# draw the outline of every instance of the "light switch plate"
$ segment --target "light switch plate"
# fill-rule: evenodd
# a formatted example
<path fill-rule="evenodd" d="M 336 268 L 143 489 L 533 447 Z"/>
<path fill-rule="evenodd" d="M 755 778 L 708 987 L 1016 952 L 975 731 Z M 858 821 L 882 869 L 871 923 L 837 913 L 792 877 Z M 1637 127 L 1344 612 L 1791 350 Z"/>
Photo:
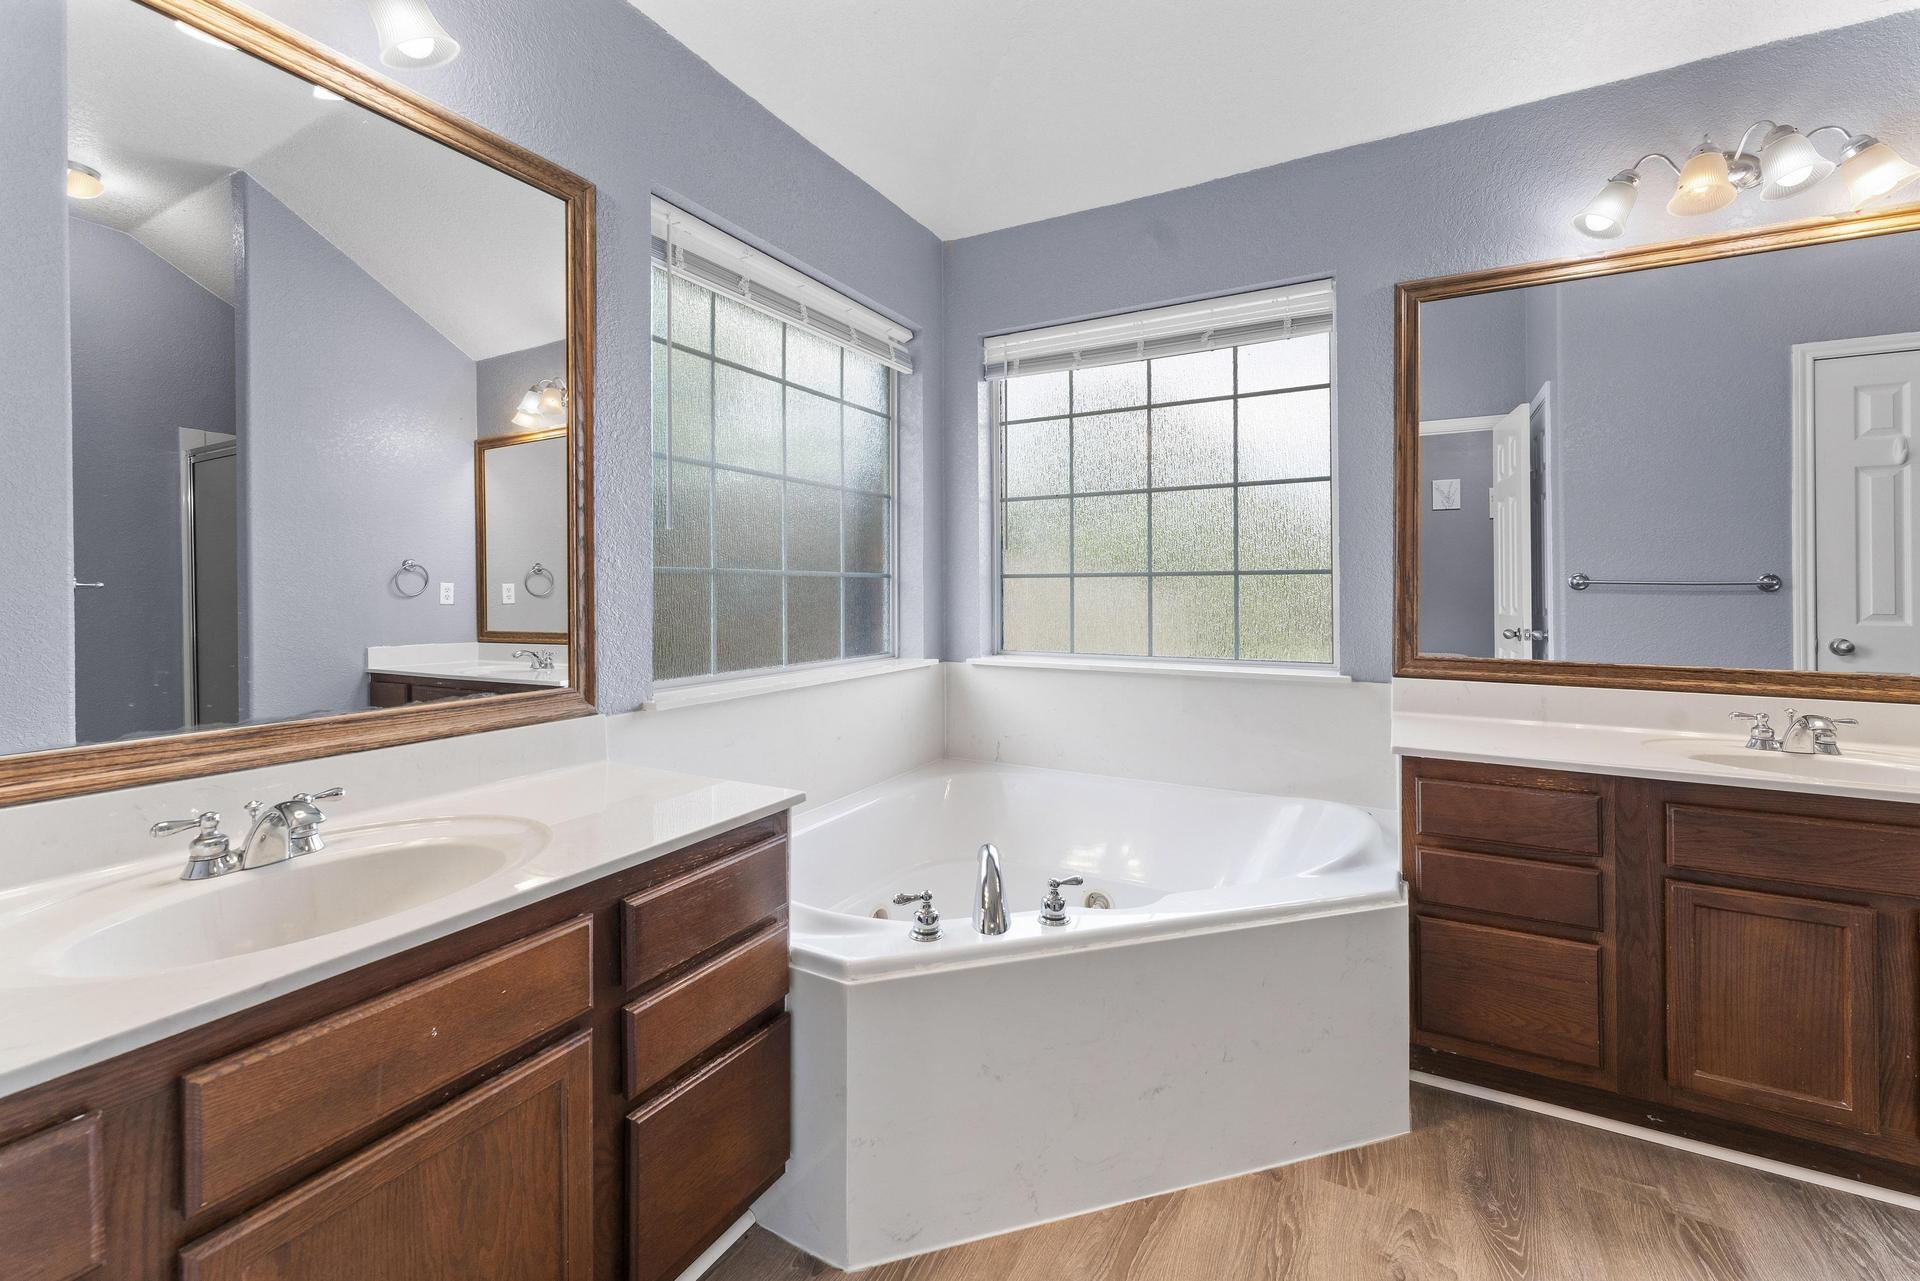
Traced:
<path fill-rule="evenodd" d="M 1457 510 L 1461 507 L 1461 480 L 1456 479 L 1437 479 L 1432 482 L 1432 511 Z"/>
<path fill-rule="evenodd" d="M 451 582 L 441 582 L 439 586 L 439 604 L 444 605 L 451 605 L 455 603 L 455 584 Z"/>
<path fill-rule="evenodd" d="M 501 584 L 501 604 L 506 605 L 513 605 L 516 601 L 516 585 L 510 582 Z"/>

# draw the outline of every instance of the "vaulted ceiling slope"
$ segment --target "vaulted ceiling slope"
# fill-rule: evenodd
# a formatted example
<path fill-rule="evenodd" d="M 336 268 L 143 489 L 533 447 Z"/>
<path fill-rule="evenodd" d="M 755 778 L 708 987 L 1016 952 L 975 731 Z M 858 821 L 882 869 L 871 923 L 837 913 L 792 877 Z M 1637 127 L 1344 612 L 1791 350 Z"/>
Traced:
<path fill-rule="evenodd" d="M 827 0 L 629 0 L 739 87 L 945 240 L 1104 205 L 1493 111 L 1791 37 L 1920 7 L 1920 0 L 1487 0 L 1442 5 L 1425 0 Z M 1695 139 L 1647 139 L 1683 150 Z"/>

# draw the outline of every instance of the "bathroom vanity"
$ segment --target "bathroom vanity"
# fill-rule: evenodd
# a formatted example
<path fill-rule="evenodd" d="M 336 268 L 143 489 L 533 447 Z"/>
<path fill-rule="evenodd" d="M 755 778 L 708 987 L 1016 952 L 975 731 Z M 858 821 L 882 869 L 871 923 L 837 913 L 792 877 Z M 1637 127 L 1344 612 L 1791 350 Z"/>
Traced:
<path fill-rule="evenodd" d="M 1581 1108 L 1762 1155 L 1912 1191 L 1920 1187 L 1920 804 L 1411 757 L 1404 761 L 1404 871 L 1412 890 L 1413 1063 L 1420 1069 Z"/>
<path fill-rule="evenodd" d="M 443 1275 L 658 1281 L 678 1275 L 782 1173 L 789 1149 L 786 814 L 776 811 L 675 851 L 0 1098 L 0 1276 L 41 1280 L 180 1277 L 187 1281 L 408 1276 L 408 1259 Z M 230 878 L 300 875 L 299 861 Z"/>

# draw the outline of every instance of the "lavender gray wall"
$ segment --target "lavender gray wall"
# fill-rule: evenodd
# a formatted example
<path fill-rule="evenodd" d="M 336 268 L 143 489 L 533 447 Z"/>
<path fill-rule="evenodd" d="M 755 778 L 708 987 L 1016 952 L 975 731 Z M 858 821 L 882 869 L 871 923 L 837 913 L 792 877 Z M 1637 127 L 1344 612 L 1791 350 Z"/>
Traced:
<path fill-rule="evenodd" d="M 936 528 L 940 453 L 927 447 L 929 424 L 939 413 L 941 256 L 937 238 L 734 86 L 623 0 L 434 0 L 434 12 L 463 45 L 461 57 L 438 71 L 380 71 L 597 184 L 596 535 L 600 706 L 609 711 L 632 709 L 647 697 L 651 676 L 650 272 L 650 195 L 659 194 L 916 329 L 913 353 L 921 372 L 903 381 L 900 405 L 902 651 L 928 653 L 938 631 L 938 547 L 921 529 Z M 331 0 L 254 0 L 256 8 L 377 69 L 378 52 L 364 8 Z"/>
<path fill-rule="evenodd" d="M 366 646 L 471 640 L 475 635 L 472 446 L 475 435 L 475 363 L 254 181 L 239 173 L 233 179 L 244 244 L 237 287 L 241 399 L 242 597 L 247 621 L 243 684 L 245 714 L 256 721 L 367 706 Z M 390 580 L 405 557 L 428 567 L 434 582 L 418 598 L 403 598 Z M 437 585 L 446 580 L 458 585 L 454 605 L 438 604 Z"/>
<path fill-rule="evenodd" d="M 1531 396 L 1534 389 L 1526 385 L 1527 319 L 1524 290 L 1445 300 L 1423 308 L 1421 330 L 1421 418 L 1426 421 L 1506 414 Z"/>
<path fill-rule="evenodd" d="M 1491 486 L 1492 432 L 1472 431 L 1422 437 L 1419 490 L 1421 515 L 1421 583 L 1419 633 L 1422 652 L 1491 657 L 1493 653 L 1493 523 L 1488 516 L 1488 496 Z M 1432 510 L 1431 482 L 1442 477 L 1460 480 L 1460 506 L 1454 510 Z"/>
<path fill-rule="evenodd" d="M 124 233 L 75 217 L 70 232 L 74 548 L 77 576 L 108 586 L 75 593 L 76 730 L 79 741 L 90 742 L 178 729 L 184 722 L 179 477 L 181 428 L 230 433 L 235 429 L 234 309 Z"/>
<path fill-rule="evenodd" d="M 0 753 L 65 746 L 74 740 L 72 533 L 66 262 L 65 6 L 60 0 L 8 0 L 0 5 L 0 48 L 7 51 L 7 72 L 0 79 L 0 195 L 0 277 L 6 305 L 0 307 L 0 358 L 11 404 L 35 406 L 36 412 L 0 414 L 0 633 L 0 651 L 15 658 L 0 671 Z"/>
<path fill-rule="evenodd" d="M 1392 285 L 1399 280 L 1592 252 L 1601 246 L 1573 231 L 1570 220 L 1608 176 L 1651 147 L 1685 150 L 1705 127 L 1724 133 L 1765 115 L 1798 122 L 1853 121 L 1913 151 L 1920 146 L 1920 97 L 1912 93 L 1913 68 L 1920 59 L 1920 15 L 1903 14 L 1163 194 L 951 243 L 946 248 L 947 304 L 941 360 L 946 373 L 948 613 L 943 650 L 949 658 L 982 653 L 989 647 L 985 396 L 978 374 L 981 340 L 991 334 L 1286 282 L 1333 276 L 1338 290 L 1335 386 L 1342 667 L 1360 680 L 1389 676 L 1392 603 Z M 1717 215 L 1688 220 L 1665 215 L 1655 180 L 1620 245 L 1837 211 L 1844 200 L 1836 183 L 1788 202 L 1742 201 Z"/>

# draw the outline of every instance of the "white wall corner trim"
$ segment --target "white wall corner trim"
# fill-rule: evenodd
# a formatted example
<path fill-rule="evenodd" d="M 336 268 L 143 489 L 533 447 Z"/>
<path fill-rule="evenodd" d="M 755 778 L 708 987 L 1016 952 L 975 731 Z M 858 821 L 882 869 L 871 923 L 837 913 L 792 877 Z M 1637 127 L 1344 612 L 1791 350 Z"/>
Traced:
<path fill-rule="evenodd" d="M 1469 433 L 1479 431 L 1491 431 L 1506 415 L 1491 415 L 1445 419 L 1423 420 L 1419 425 L 1419 435 L 1426 436 Z"/>

